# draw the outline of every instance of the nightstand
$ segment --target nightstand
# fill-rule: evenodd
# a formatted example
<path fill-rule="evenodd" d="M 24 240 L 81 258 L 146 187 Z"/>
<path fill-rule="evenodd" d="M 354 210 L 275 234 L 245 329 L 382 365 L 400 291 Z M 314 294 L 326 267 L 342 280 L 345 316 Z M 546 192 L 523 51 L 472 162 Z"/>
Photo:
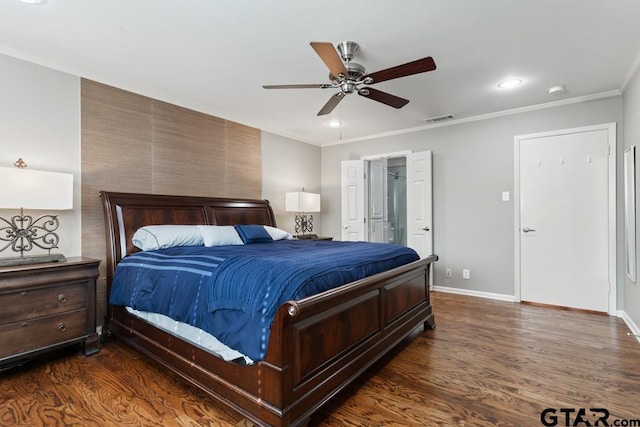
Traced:
<path fill-rule="evenodd" d="M 322 240 L 329 241 L 333 240 L 333 237 L 328 237 L 318 236 L 315 234 L 304 234 L 302 235 L 298 235 L 294 236 L 296 239 L 301 240 Z"/>
<path fill-rule="evenodd" d="M 0 370 L 19 364 L 41 353 L 61 347 L 81 343 L 84 355 L 90 355 L 99 352 L 96 328 L 96 279 L 98 275 L 99 260 L 78 257 L 69 259 L 65 262 L 56 262 L 0 268 Z"/>

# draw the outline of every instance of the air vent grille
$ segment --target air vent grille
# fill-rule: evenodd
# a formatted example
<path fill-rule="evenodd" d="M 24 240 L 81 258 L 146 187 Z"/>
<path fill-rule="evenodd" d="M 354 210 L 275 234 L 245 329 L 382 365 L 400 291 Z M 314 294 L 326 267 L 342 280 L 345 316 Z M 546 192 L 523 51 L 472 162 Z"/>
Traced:
<path fill-rule="evenodd" d="M 434 117 L 428 118 L 424 120 L 425 122 L 430 123 L 434 123 L 441 122 L 447 120 L 453 119 L 455 115 L 451 114 L 447 114 L 449 115 L 445 115 Z"/>

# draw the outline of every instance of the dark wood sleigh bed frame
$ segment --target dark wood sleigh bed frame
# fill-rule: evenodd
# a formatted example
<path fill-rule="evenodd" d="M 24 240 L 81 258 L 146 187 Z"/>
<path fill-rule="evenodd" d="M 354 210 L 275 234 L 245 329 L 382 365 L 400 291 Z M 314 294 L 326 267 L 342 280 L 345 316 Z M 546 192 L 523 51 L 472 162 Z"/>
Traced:
<path fill-rule="evenodd" d="M 279 308 L 272 327 L 266 355 L 262 361 L 246 366 L 228 362 L 199 347 L 189 343 L 130 314 L 123 307 L 108 306 L 105 322 L 105 332 L 146 354 L 222 403 L 234 409 L 257 424 L 278 426 L 303 425 L 309 422 L 310 415 L 418 327 L 433 328 L 435 324 L 429 296 L 429 281 L 431 266 L 438 257 L 432 256 L 392 270 L 375 275 L 302 300 L 287 302 Z M 125 256 L 138 250 L 131 243 L 132 234 L 141 226 L 159 224 L 209 224 L 213 225 L 260 224 L 275 226 L 275 218 L 268 200 L 235 199 L 101 192 L 105 216 L 107 253 L 107 289 L 108 295 L 116 265 Z"/>

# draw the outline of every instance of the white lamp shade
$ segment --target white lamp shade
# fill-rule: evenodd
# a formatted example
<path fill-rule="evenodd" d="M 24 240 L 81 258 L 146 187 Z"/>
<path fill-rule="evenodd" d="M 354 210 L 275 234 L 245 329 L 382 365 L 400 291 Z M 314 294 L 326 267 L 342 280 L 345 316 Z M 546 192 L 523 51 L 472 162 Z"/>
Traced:
<path fill-rule="evenodd" d="M 295 212 L 320 212 L 320 194 L 305 192 L 286 192 L 285 207 L 286 211 Z"/>
<path fill-rule="evenodd" d="M 73 174 L 65 173 L 38 171 L 24 169 L 0 167 L 0 208 L 15 209 L 19 208 L 30 209 L 64 210 L 73 208 Z"/>

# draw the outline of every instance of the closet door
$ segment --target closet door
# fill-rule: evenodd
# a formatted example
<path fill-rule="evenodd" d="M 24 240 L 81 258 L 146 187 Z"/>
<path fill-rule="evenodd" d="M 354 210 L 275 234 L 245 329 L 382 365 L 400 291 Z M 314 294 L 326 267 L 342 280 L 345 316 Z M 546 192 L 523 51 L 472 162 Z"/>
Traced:
<path fill-rule="evenodd" d="M 609 142 L 615 139 L 614 126 L 603 126 L 563 130 L 542 134 L 518 137 L 516 150 L 519 174 L 519 228 L 516 240 L 519 248 L 520 292 L 521 300 L 539 303 L 604 312 L 615 314 L 615 299 L 610 300 L 610 294 L 615 292 L 615 281 L 609 281 L 611 242 L 615 242 L 615 214 L 611 215 L 610 205 L 614 205 L 615 173 L 609 170 L 616 165 Z"/>

